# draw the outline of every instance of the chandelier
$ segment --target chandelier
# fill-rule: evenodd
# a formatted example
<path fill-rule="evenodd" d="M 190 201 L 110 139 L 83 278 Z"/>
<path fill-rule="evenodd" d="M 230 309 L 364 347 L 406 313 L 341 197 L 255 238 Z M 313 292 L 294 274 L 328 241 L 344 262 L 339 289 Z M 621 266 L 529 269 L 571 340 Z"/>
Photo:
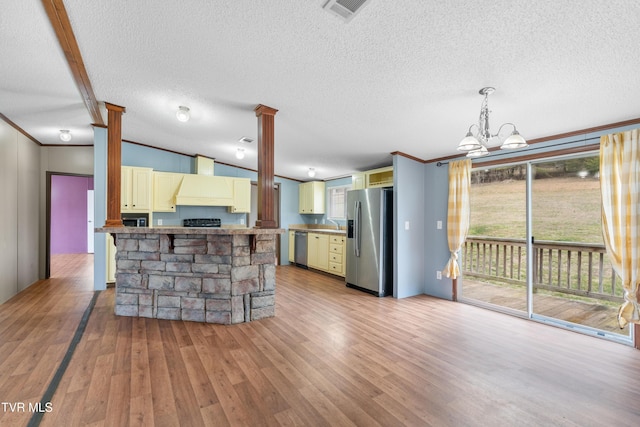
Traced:
<path fill-rule="evenodd" d="M 488 107 L 488 96 L 496 90 L 492 87 L 484 87 L 478 93 L 484 97 L 482 104 L 478 123 L 470 126 L 466 135 L 459 144 L 457 149 L 460 151 L 467 151 L 467 157 L 480 157 L 489 154 L 488 147 L 489 141 L 496 137 L 498 138 L 503 127 L 509 125 L 513 127 L 513 131 L 503 142 L 500 147 L 502 149 L 518 149 L 528 146 L 527 142 L 519 133 L 513 123 L 505 123 L 500 126 L 497 133 L 492 134 L 489 125 L 489 117 L 490 111 Z M 473 133 L 474 127 L 476 134 Z"/>

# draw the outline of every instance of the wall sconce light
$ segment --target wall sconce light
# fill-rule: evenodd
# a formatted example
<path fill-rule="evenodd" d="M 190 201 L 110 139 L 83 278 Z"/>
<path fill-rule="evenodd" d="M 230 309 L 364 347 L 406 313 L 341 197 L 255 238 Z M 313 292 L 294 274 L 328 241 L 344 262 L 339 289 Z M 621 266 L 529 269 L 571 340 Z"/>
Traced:
<path fill-rule="evenodd" d="M 177 119 L 182 122 L 187 122 L 190 118 L 190 109 L 187 107 L 183 106 L 179 106 L 177 111 L 176 114 Z"/>
<path fill-rule="evenodd" d="M 60 130 L 60 134 L 59 136 L 61 140 L 65 142 L 69 142 L 72 138 L 72 134 L 71 136 L 70 130 Z"/>
<path fill-rule="evenodd" d="M 243 159 L 245 156 L 245 149 L 240 147 L 238 147 L 235 155 L 237 159 Z"/>
<path fill-rule="evenodd" d="M 308 176 L 313 178 L 314 176 L 315 178 L 316 173 L 315 168 L 309 168 L 308 171 Z"/>

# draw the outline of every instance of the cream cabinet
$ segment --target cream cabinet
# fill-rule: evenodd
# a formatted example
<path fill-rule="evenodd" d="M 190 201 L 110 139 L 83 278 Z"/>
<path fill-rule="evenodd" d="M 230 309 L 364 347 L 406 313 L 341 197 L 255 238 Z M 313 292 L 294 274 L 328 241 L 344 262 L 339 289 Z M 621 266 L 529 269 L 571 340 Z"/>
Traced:
<path fill-rule="evenodd" d="M 301 183 L 299 186 L 299 214 L 325 214 L 325 183 L 320 181 L 313 181 L 311 182 Z"/>
<path fill-rule="evenodd" d="M 364 189 L 365 187 L 365 173 L 357 173 L 352 175 L 352 189 L 356 190 L 357 189 Z"/>
<path fill-rule="evenodd" d="M 106 283 L 115 283 L 116 267 L 116 248 L 112 234 L 107 234 L 106 244 L 107 246 L 106 279 Z"/>
<path fill-rule="evenodd" d="M 289 237 L 288 246 L 288 251 L 289 253 L 288 258 L 289 262 L 295 262 L 295 231 L 291 230 L 288 233 L 288 239 Z"/>
<path fill-rule="evenodd" d="M 384 187 L 393 187 L 393 166 L 388 167 L 385 167 L 352 174 L 352 190 L 360 189 Z"/>
<path fill-rule="evenodd" d="M 249 213 L 251 208 L 251 183 L 249 179 L 245 178 L 233 178 L 233 205 L 228 208 L 229 212 L 234 213 Z"/>
<path fill-rule="evenodd" d="M 153 211 L 158 212 L 175 212 L 176 210 L 175 196 L 182 181 L 183 174 L 179 173 L 161 172 L 153 171 Z"/>
<path fill-rule="evenodd" d="M 346 259 L 345 236 L 335 236 L 331 235 L 329 239 L 329 272 L 340 276 L 344 277 L 346 273 Z"/>
<path fill-rule="evenodd" d="M 152 209 L 152 168 L 121 166 L 121 212 L 150 212 Z"/>
<path fill-rule="evenodd" d="M 308 246 L 307 261 L 307 266 L 313 268 L 324 271 L 329 271 L 329 236 L 325 234 L 313 233 L 308 233 L 308 238 L 307 242 Z"/>
<path fill-rule="evenodd" d="M 393 186 L 393 168 L 392 166 L 386 167 L 372 170 L 365 172 L 366 182 L 365 184 L 367 188 L 388 187 Z"/>

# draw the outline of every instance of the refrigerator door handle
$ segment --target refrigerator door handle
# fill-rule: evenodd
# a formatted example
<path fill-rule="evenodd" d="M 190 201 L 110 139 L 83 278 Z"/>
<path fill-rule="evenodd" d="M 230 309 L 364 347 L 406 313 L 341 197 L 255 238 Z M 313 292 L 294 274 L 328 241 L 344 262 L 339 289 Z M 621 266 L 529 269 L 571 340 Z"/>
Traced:
<path fill-rule="evenodd" d="M 360 257 L 360 224 L 361 206 L 360 201 L 356 201 L 354 207 L 354 253 L 356 257 Z"/>

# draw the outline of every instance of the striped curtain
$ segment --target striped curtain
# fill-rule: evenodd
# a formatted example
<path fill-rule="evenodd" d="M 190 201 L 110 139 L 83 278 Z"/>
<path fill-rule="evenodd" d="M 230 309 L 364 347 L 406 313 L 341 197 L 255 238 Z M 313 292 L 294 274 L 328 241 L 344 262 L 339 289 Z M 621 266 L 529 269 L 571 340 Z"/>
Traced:
<path fill-rule="evenodd" d="M 640 323 L 639 316 L 640 291 L 639 287 L 640 273 L 640 128 L 630 131 L 602 136 L 600 144 L 600 181 L 602 200 L 602 219 L 603 235 L 607 252 L 614 269 L 621 279 L 624 289 L 624 302 L 618 311 L 618 322 L 621 329 L 631 322 Z"/>
<path fill-rule="evenodd" d="M 451 255 L 442 273 L 447 277 L 455 279 L 460 275 L 460 268 L 457 260 L 459 252 L 466 239 L 469 227 L 470 209 L 470 201 L 471 171 L 472 163 L 470 159 L 467 159 L 449 163 L 449 186 L 448 203 L 447 230 L 448 244 Z"/>

